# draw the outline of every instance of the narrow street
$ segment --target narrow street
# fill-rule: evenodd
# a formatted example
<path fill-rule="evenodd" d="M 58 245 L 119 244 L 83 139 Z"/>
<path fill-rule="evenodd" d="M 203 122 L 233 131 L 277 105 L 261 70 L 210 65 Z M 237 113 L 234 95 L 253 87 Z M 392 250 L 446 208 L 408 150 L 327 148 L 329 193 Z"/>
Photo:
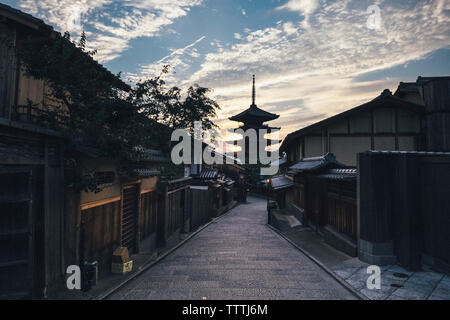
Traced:
<path fill-rule="evenodd" d="M 172 299 L 205 299 L 209 300 L 222 299 L 356 299 L 346 289 L 313 262 L 266 226 L 266 204 L 263 199 L 249 198 L 249 203 L 236 207 L 226 216 L 209 226 L 168 257 L 113 294 L 109 299 L 147 299 L 151 300 Z"/>

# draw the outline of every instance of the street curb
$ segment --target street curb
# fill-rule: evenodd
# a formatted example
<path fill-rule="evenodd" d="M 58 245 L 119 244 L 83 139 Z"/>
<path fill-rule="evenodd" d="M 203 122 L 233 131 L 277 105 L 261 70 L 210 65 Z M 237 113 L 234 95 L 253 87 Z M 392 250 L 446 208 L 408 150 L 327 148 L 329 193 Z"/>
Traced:
<path fill-rule="evenodd" d="M 141 274 L 149 269 L 163 260 L 175 251 L 181 247 L 185 244 L 191 239 L 202 231 L 209 226 L 230 214 L 234 208 L 241 204 L 237 203 L 225 213 L 218 217 L 213 218 L 213 219 L 190 234 L 190 235 L 175 246 L 160 256 L 156 258 L 156 260 L 142 266 L 138 271 L 128 278 L 119 284 L 107 290 L 103 293 L 96 296 L 91 300 L 104 300 L 110 296 L 115 292 L 125 286 Z"/>
<path fill-rule="evenodd" d="M 279 230 L 268 224 L 265 225 L 275 233 L 281 237 L 294 247 L 301 252 L 337 281 L 344 287 L 352 294 L 356 297 L 361 300 L 370 300 L 370 299 L 355 289 L 351 286 L 344 280 L 334 273 L 331 269 L 326 266 L 307 251 L 296 244 L 291 240 L 281 233 Z"/>

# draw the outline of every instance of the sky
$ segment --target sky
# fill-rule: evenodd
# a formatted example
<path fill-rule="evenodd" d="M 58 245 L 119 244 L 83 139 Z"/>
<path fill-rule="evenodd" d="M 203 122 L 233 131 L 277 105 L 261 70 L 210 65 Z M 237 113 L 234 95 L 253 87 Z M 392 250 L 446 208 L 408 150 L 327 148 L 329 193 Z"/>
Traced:
<path fill-rule="evenodd" d="M 281 127 L 280 138 L 295 130 L 371 100 L 387 88 L 394 92 L 400 81 L 415 81 L 418 76 L 450 76 L 450 1 L 442 0 L 189 0 L 0 0 L 4 3 L 40 18 L 60 32 L 69 31 L 75 39 L 85 29 L 89 48 L 98 50 L 96 58 L 114 73 L 122 72 L 123 79 L 132 82 L 159 74 L 163 65 L 171 65 L 171 72 L 167 77 L 168 84 L 184 87 L 196 84 L 213 89 L 211 95 L 219 102 L 221 109 L 218 113 L 217 124 L 224 129 L 237 126 L 227 118 L 248 108 L 251 103 L 251 89 L 252 75 L 256 74 L 257 105 L 265 110 L 279 114 L 280 118 L 269 124 Z"/>

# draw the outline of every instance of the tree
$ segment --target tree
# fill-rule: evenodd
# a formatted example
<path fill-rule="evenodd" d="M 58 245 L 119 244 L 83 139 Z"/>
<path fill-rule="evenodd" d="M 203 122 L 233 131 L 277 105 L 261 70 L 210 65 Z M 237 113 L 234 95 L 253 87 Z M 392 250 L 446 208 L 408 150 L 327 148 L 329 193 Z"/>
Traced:
<path fill-rule="evenodd" d="M 134 102 L 144 114 L 148 117 L 166 125 L 172 129 L 186 129 L 193 133 L 195 121 L 202 121 L 204 131 L 218 127 L 211 119 L 216 118 L 216 112 L 220 107 L 217 102 L 207 96 L 212 90 L 196 85 L 188 87 L 185 99 L 181 99 L 182 93 L 180 88 L 176 87 L 167 88 L 163 76 L 169 72 L 170 66 L 166 65 L 159 76 L 137 83 L 133 93 L 134 95 Z"/>
<path fill-rule="evenodd" d="M 169 66 L 165 67 L 160 75 L 137 84 L 134 88 L 121 81 L 120 74 L 114 75 L 94 60 L 95 51 L 86 51 L 86 37 L 84 32 L 79 43 L 74 43 L 67 32 L 63 35 L 58 34 L 54 37 L 28 37 L 16 47 L 16 55 L 25 74 L 39 80 L 44 80 L 50 90 L 46 94 L 48 102 L 34 101 L 29 104 L 40 104 L 38 121 L 40 125 L 60 131 L 72 140 L 89 144 L 99 149 L 103 154 L 116 160 L 119 169 L 123 163 L 142 160 L 146 156 L 145 149 L 149 148 L 163 150 L 168 156 L 170 149 L 170 133 L 172 129 L 185 128 L 191 130 L 194 121 L 203 121 L 207 128 L 215 125 L 207 118 L 216 116 L 215 109 L 219 108 L 218 104 L 207 97 L 209 89 L 196 86 L 189 88 L 186 99 L 181 102 L 181 90 L 176 87 L 167 89 L 162 76 L 168 72 Z M 84 189 L 97 190 L 96 184 L 74 176 L 73 181 L 78 181 Z"/>

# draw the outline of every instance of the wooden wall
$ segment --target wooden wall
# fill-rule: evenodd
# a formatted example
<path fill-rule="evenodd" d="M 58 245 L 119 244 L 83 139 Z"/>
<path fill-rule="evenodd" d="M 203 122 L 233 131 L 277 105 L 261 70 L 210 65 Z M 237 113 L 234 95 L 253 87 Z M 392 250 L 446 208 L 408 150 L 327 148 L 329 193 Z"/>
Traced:
<path fill-rule="evenodd" d="M 356 181 L 352 181 L 325 179 L 312 174 L 297 174 L 294 179 L 293 200 L 294 205 L 303 210 L 302 217 L 306 221 L 313 224 L 315 227 L 320 228 L 329 225 L 333 227 L 339 232 L 355 240 L 357 236 L 356 185 Z"/>
<path fill-rule="evenodd" d="M 33 292 L 37 295 L 42 294 L 42 288 L 51 286 L 62 277 L 65 271 L 64 266 L 64 222 L 64 188 L 63 145 L 59 138 L 42 133 L 37 129 L 33 132 L 12 127 L 0 125 L 0 166 L 23 168 L 24 167 L 33 167 L 36 174 L 35 204 L 36 208 L 34 216 L 36 223 L 34 229 L 35 237 L 33 241 L 33 252 L 36 268 L 33 272 L 34 280 L 37 284 Z"/>
<path fill-rule="evenodd" d="M 444 264 L 443 268 L 448 272 L 450 271 L 450 184 L 450 156 L 448 157 L 430 157 L 421 159 L 420 166 L 420 207 L 423 218 L 423 252 L 428 255 L 435 258 L 437 264 Z"/>
<path fill-rule="evenodd" d="M 427 112 L 426 118 L 427 134 L 426 141 L 427 139 L 427 150 L 434 152 L 441 151 L 450 152 L 450 78 L 444 79 L 431 81 L 425 84 L 423 88 Z"/>
<path fill-rule="evenodd" d="M 448 231 L 450 227 L 450 219 L 448 214 L 450 183 L 450 156 L 441 156 L 410 154 L 392 154 L 364 153 L 359 155 L 360 195 L 360 238 L 373 243 L 393 243 L 394 253 L 400 263 L 405 267 L 412 270 L 419 270 L 421 266 L 421 254 L 423 253 L 450 269 L 450 239 Z"/>
<path fill-rule="evenodd" d="M 346 235 L 356 241 L 357 237 L 357 227 L 356 182 L 336 181 L 328 180 L 327 193 L 327 224 L 333 227 L 339 232 Z"/>
<path fill-rule="evenodd" d="M 15 64 L 14 49 L 11 48 L 5 43 L 0 42 L 0 117 L 10 119 L 10 108 L 13 103 L 14 105 L 14 96 L 13 91 L 15 80 Z M 16 29 L 3 23 L 0 23 L 0 36 L 4 39 L 14 44 L 16 40 Z"/>
<path fill-rule="evenodd" d="M 139 216 L 139 231 L 142 239 L 154 233 L 156 233 L 157 229 L 157 212 L 158 208 L 157 197 L 157 191 L 152 191 L 141 194 L 141 204 Z"/>
<path fill-rule="evenodd" d="M 420 115 L 416 112 L 400 108 L 388 107 L 383 107 L 372 110 L 368 110 L 358 115 L 342 119 L 292 140 L 287 147 L 288 159 L 291 162 L 299 161 L 302 158 L 321 156 L 329 152 L 334 153 L 338 161 L 349 166 L 356 166 L 356 157 L 358 153 L 370 150 L 391 150 L 412 151 L 421 149 L 421 120 Z"/>
<path fill-rule="evenodd" d="M 38 36 L 25 27 L 8 23 L 0 22 L 0 37 L 6 39 L 12 47 L 8 46 L 4 43 L 0 41 L 0 117 L 22 122 L 34 122 L 38 114 L 37 109 L 43 109 L 43 103 L 50 108 L 60 108 L 67 110 L 64 104 L 52 97 L 51 90 L 44 80 L 39 80 L 26 76 L 17 63 L 13 47 L 20 47 L 21 42 L 29 36 Z M 28 101 L 32 101 L 32 104 L 36 105 L 34 109 L 28 108 Z"/>
<path fill-rule="evenodd" d="M 99 269 L 101 270 L 108 269 L 111 262 L 112 254 L 115 249 L 120 246 L 120 221 L 121 209 L 120 200 L 108 203 L 104 205 L 91 208 L 81 211 L 81 226 L 83 234 L 81 241 L 82 248 L 81 250 L 84 255 L 84 260 L 92 262 L 96 259 L 99 263 Z"/>

